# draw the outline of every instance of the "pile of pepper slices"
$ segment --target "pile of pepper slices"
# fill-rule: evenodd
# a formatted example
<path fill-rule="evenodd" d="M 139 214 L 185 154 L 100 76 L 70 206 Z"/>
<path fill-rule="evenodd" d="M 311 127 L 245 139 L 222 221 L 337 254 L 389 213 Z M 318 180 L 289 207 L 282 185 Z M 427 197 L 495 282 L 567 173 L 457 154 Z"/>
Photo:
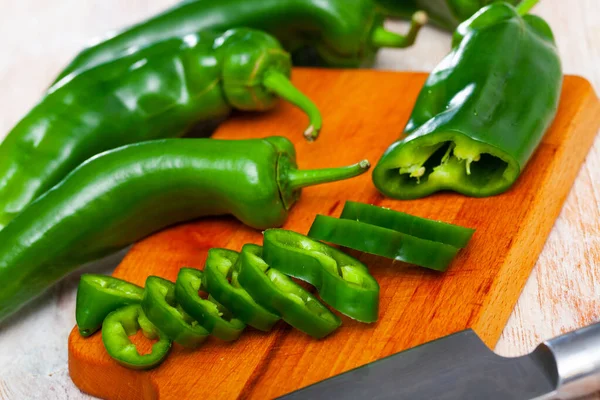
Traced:
<path fill-rule="evenodd" d="M 452 49 L 426 80 L 401 138 L 390 146 L 373 169 L 373 184 L 383 194 L 396 199 L 416 199 L 445 189 L 480 198 L 508 191 L 520 175 L 556 114 L 562 81 L 561 65 L 552 32 L 544 20 L 528 13 L 538 0 L 495 2 L 488 1 L 348 0 L 188 0 L 83 50 L 54 81 L 37 105 L 14 126 L 0 147 L 0 320 L 6 318 L 81 264 L 101 258 L 170 225 L 205 216 L 231 214 L 248 226 L 266 231 L 264 247 L 246 245 L 240 254 L 224 249 L 212 249 L 204 272 L 183 268 L 176 283 L 150 276 L 144 289 L 109 277 L 84 275 L 78 294 L 77 320 L 83 336 L 102 327 L 108 353 L 125 365 L 144 368 L 158 364 L 173 342 L 194 347 L 210 333 L 227 341 L 237 338 L 246 324 L 267 331 L 279 318 L 314 337 L 323 337 L 339 326 L 339 318 L 287 275 L 304 280 L 316 287 L 322 300 L 345 315 L 367 323 L 377 319 L 378 286 L 362 263 L 316 239 L 442 271 L 473 234 L 472 230 L 348 202 L 340 219 L 318 216 L 307 236 L 275 229 L 282 225 L 303 187 L 355 177 L 370 169 L 367 159 L 350 166 L 308 171 L 297 170 L 295 149 L 290 141 L 282 137 L 246 140 L 179 139 L 198 123 L 225 119 L 233 110 L 262 111 L 273 107 L 280 98 L 297 106 L 309 119 L 303 134 L 308 141 L 317 139 L 323 122 L 318 107 L 289 81 L 293 65 L 317 65 L 348 68 L 371 65 L 379 48 L 411 46 L 428 17 L 438 26 L 454 31 Z M 153 355 L 140 356 L 126 337 L 139 329 L 158 339 Z M 412 21 L 406 36 L 384 29 L 386 16 L 408 16 Z M 196 295 L 201 289 L 210 294 L 206 299 Z M 294 267 L 300 260 L 308 266 L 301 269 Z M 365 236 L 375 240 L 353 240 Z"/>

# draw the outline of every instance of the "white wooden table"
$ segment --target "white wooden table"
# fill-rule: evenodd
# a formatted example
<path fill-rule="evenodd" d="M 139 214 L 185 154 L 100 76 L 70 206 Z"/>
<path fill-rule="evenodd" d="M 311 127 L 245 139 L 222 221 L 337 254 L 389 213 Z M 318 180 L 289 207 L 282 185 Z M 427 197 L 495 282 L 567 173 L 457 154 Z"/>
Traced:
<path fill-rule="evenodd" d="M 530 351 L 538 342 L 566 331 L 600 320 L 600 136 L 598 136 L 515 309 L 495 351 L 503 355 L 518 355 Z M 174 0 L 23 0 L 15 1 L 3 0 L 0 9 L 0 139 L 33 106 L 49 83 L 87 41 L 112 29 L 120 28 L 152 14 L 172 4 Z M 67 366 L 67 337 L 74 324 L 74 304 L 77 275 L 66 279 L 13 318 L 0 326 L 0 399 L 87 399 L 69 380 Z M 565 73 L 582 75 L 592 82 L 598 93 L 600 88 L 600 0 L 543 0 L 533 11 L 545 18 L 553 29 L 559 45 Z M 433 28 L 425 28 L 416 46 L 408 50 L 381 50 L 376 68 L 386 69 L 430 71 L 449 50 L 450 36 Z M 86 269 L 109 274 L 121 258 L 117 255 L 90 266 Z M 390 23 L 390 29 L 404 31 L 405 23 Z"/>

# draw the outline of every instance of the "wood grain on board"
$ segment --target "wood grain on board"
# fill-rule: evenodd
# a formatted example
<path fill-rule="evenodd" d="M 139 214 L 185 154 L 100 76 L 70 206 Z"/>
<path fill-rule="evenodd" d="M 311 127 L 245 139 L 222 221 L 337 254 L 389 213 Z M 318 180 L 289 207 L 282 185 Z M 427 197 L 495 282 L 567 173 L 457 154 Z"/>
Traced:
<path fill-rule="evenodd" d="M 528 167 L 513 188 L 502 195 L 481 199 L 468 198 L 452 193 L 437 194 L 421 200 L 400 201 L 384 198 L 375 191 L 369 174 L 351 180 L 305 189 L 284 227 L 306 234 L 316 213 L 339 216 L 345 200 L 362 201 L 478 229 L 469 246 L 461 252 L 445 274 L 355 252 L 351 253 L 366 263 L 381 286 L 380 320 L 373 325 L 361 324 L 343 317 L 343 326 L 325 340 L 314 340 L 282 323 L 268 334 L 249 329 L 235 343 L 223 343 L 211 338 L 201 349 L 190 351 L 177 347 L 159 368 L 145 372 L 131 371 L 117 365 L 105 352 L 99 334 L 83 339 L 74 328 L 69 339 L 69 372 L 74 382 L 84 392 L 100 397 L 127 399 L 150 398 L 271 398 L 405 349 L 466 328 L 473 328 L 490 347 L 496 343 L 542 248 L 599 127 L 600 104 L 588 82 L 578 77 L 566 76 L 558 115 Z M 223 124 L 213 137 L 231 139 L 283 135 L 295 142 L 301 169 L 346 165 L 366 157 L 374 163 L 402 130 L 426 76 L 422 73 L 296 69 L 293 76 L 295 84 L 314 100 L 324 114 L 324 130 L 316 143 L 308 143 L 300 136 L 307 119 L 296 109 L 286 103 L 266 115 L 248 114 L 238 115 Z M 202 267 L 209 247 L 225 247 L 237 250 L 246 242 L 261 243 L 261 233 L 247 228 L 230 218 L 210 218 L 171 228 L 147 238 L 134 246 L 113 275 L 142 285 L 148 275 L 157 275 L 173 280 L 182 266 Z"/>

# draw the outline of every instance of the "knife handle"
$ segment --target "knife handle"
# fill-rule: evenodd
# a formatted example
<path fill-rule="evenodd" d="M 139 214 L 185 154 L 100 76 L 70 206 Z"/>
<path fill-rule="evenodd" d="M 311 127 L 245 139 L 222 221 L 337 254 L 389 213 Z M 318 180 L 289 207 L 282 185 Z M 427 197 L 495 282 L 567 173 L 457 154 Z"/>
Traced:
<path fill-rule="evenodd" d="M 572 399 L 593 393 L 600 390 L 600 322 L 596 324 L 576 330 L 546 341 L 538 346 L 534 353 L 545 358 L 549 361 L 549 371 L 556 381 L 556 391 L 549 397 L 544 398 Z"/>

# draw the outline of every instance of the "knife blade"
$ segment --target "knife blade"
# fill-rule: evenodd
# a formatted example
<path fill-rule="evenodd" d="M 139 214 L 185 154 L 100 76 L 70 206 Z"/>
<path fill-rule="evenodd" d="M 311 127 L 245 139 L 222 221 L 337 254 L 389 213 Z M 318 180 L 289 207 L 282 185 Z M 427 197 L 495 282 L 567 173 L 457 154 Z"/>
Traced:
<path fill-rule="evenodd" d="M 600 388 L 600 322 L 544 342 L 531 353 L 520 357 L 508 358 L 497 355 L 486 346 L 473 330 L 465 330 L 370 363 L 281 397 L 286 400 L 311 399 L 344 399 L 367 398 L 371 400 L 397 399 L 450 400 L 460 399 L 469 400 L 524 400 L 569 399 L 592 393 Z"/>

